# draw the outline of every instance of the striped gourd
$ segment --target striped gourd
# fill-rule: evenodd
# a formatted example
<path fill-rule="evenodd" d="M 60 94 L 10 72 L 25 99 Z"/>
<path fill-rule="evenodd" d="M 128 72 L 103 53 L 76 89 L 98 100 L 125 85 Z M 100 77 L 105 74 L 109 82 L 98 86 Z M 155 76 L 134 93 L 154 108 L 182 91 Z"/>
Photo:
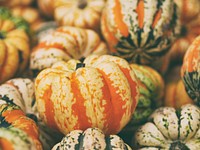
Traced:
<path fill-rule="evenodd" d="M 112 135 L 106 136 L 105 135 L 100 129 L 96 128 L 89 128 L 84 131 L 80 130 L 74 130 L 69 133 L 62 139 L 60 143 L 56 144 L 52 149 L 53 150 L 74 150 L 76 149 L 91 150 L 131 150 L 131 149 L 120 137 L 116 135 Z"/>
<path fill-rule="evenodd" d="M 199 107 L 196 106 L 191 104 L 187 104 L 182 106 L 179 110 L 175 110 L 174 108 L 170 107 L 161 107 L 156 110 L 155 111 L 150 117 L 148 122 L 139 128 L 135 134 L 135 142 L 136 147 L 140 148 L 143 150 L 150 150 L 148 149 L 155 150 L 161 149 L 164 150 L 198 150 L 200 147 L 200 111 Z"/>
<path fill-rule="evenodd" d="M 44 122 L 50 127 L 56 129 L 65 134 L 72 130 L 79 129 L 84 130 L 90 127 L 96 127 L 101 129 L 107 134 L 116 134 L 128 123 L 137 104 L 139 94 L 137 80 L 127 61 L 121 58 L 115 56 L 105 55 L 100 56 L 94 55 L 86 57 L 83 63 L 79 63 L 79 61 L 71 59 L 67 62 L 59 62 L 54 64 L 52 68 L 47 68 L 40 72 L 35 81 L 35 86 L 36 100 L 39 113 Z M 77 65 L 78 69 L 75 69 Z"/>
<path fill-rule="evenodd" d="M 82 57 L 86 57 L 90 54 L 99 54 L 99 55 L 107 53 L 107 49 L 106 44 L 102 41 L 97 33 L 91 30 L 87 29 L 83 29 L 75 27 L 74 27 L 65 26 L 57 28 L 54 32 L 51 32 L 47 34 L 42 38 L 41 39 L 37 46 L 35 47 L 31 53 L 30 64 L 30 68 L 33 70 L 41 70 L 45 68 L 51 67 L 55 62 L 63 60 L 66 61 L 70 59 L 81 59 Z"/>
<path fill-rule="evenodd" d="M 102 16 L 102 32 L 107 42 L 110 47 L 110 52 L 121 57 L 126 59 L 131 62 L 134 62 L 144 64 L 149 64 L 153 61 L 166 53 L 170 47 L 176 36 L 179 32 L 180 28 L 179 14 L 177 11 L 176 6 L 172 0 L 112 0 L 108 0 Z"/>
<path fill-rule="evenodd" d="M 42 146 L 40 141 L 39 139 L 39 135 L 38 128 L 36 124 L 32 119 L 28 118 L 25 114 L 20 108 L 19 106 L 11 104 L 0 104 L 0 149 L 7 150 L 19 150 L 17 149 L 30 150 L 32 149 L 37 150 L 42 150 Z"/>
<path fill-rule="evenodd" d="M 188 49 L 184 57 L 184 58 L 181 70 L 181 76 L 184 83 L 184 84 L 186 91 L 190 97 L 194 102 L 196 104 L 199 106 L 200 106 L 200 81 L 199 83 L 200 77 L 199 79 L 200 73 L 200 36 L 198 36 L 192 43 Z"/>
<path fill-rule="evenodd" d="M 24 20 L 20 18 L 14 17 L 11 14 L 10 10 L 4 7 L 0 7 L 0 24 L 1 22 L 0 31 L 0 83 L 2 83 L 18 74 L 19 74 L 24 71 L 27 66 L 29 60 L 30 50 L 30 29 L 28 23 Z"/>

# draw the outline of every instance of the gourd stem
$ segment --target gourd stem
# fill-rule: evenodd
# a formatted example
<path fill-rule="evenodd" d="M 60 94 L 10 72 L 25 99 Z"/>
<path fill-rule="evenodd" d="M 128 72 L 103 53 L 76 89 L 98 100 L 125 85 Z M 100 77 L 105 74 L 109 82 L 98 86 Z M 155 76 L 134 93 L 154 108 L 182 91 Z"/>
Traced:
<path fill-rule="evenodd" d="M 85 67 L 85 64 L 83 63 L 77 63 L 76 66 L 76 70 L 79 68 Z"/>
<path fill-rule="evenodd" d="M 179 141 L 176 141 L 172 143 L 169 150 L 190 150 L 185 144 Z"/>
<path fill-rule="evenodd" d="M 87 6 L 87 0 L 79 0 L 78 3 L 78 8 L 83 9 Z"/>

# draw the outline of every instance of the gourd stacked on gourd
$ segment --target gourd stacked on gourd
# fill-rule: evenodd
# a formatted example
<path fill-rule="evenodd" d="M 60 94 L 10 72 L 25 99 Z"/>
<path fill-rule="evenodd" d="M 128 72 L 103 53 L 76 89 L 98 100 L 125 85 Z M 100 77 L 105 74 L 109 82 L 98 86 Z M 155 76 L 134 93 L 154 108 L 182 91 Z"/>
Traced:
<path fill-rule="evenodd" d="M 82 28 L 91 29 L 96 30 L 94 31 L 100 32 L 100 23 L 102 11 L 105 5 L 105 0 L 61 0 L 55 0 L 54 3 L 54 17 L 57 22 L 61 25 L 73 26 Z"/>
<path fill-rule="evenodd" d="M 7 150 L 28 150 L 32 149 L 37 150 L 42 150 L 42 146 L 40 142 L 39 137 L 38 128 L 34 121 L 26 116 L 23 111 L 19 108 L 19 106 L 12 104 L 0 104 L 0 149 Z"/>
<path fill-rule="evenodd" d="M 134 62 L 144 64 L 150 64 L 157 59 L 162 56 L 167 52 L 171 45 L 174 40 L 179 33 L 180 27 L 179 14 L 173 1 L 174 0 L 147 0 L 149 1 L 141 0 L 132 0 L 128 1 L 112 0 L 108 0 L 102 15 L 102 19 L 101 24 L 102 32 L 107 42 L 110 47 L 110 52 L 116 55 L 126 59 L 131 62 Z"/>
<path fill-rule="evenodd" d="M 80 61 L 71 59 L 67 62 L 59 62 L 53 65 L 53 67 L 45 69 L 39 73 L 35 80 L 35 89 L 37 106 L 40 116 L 49 127 L 54 128 L 65 134 L 73 130 L 78 129 L 84 130 L 90 127 L 96 127 L 101 129 L 106 134 L 116 134 L 129 122 L 137 104 L 139 96 L 138 85 L 137 80 L 127 61 L 121 58 L 115 56 L 105 55 L 100 56 L 94 55 L 89 55 L 84 61 L 85 67 L 83 67 L 76 69 L 76 66 L 80 65 L 81 67 Z"/>
<path fill-rule="evenodd" d="M 200 36 L 198 36 L 192 43 L 189 47 L 185 54 L 181 70 L 181 77 L 184 83 L 184 84 L 186 91 L 190 97 L 194 102 L 196 104 L 199 106 L 200 106 L 200 81 L 199 83 L 200 77 Z"/>
<path fill-rule="evenodd" d="M 165 93 L 164 100 L 164 106 L 168 106 L 173 107 L 177 109 L 181 107 L 182 105 L 190 103 L 191 104 L 193 104 L 193 102 L 191 98 L 188 95 L 186 91 L 182 80 L 181 79 L 180 71 L 181 69 L 181 65 L 177 65 L 172 67 L 171 67 L 168 73 L 166 74 L 165 81 L 166 84 L 164 92 Z"/>
<path fill-rule="evenodd" d="M 27 66 L 29 60 L 30 50 L 29 26 L 28 23 L 20 18 L 13 17 L 8 9 L 3 7 L 0 7 L 0 20 L 1 24 L 0 29 L 0 50 L 1 48 L 0 57 L 0 83 L 4 82 L 9 79 L 13 77 L 17 74 L 20 74 Z"/>
<path fill-rule="evenodd" d="M 120 137 L 116 135 L 112 135 L 106 136 L 100 129 L 96 128 L 89 128 L 84 131 L 80 130 L 75 130 L 70 132 L 62 139 L 60 143 L 56 144 L 52 149 L 53 150 L 70 150 L 81 149 L 88 150 L 92 149 L 105 150 L 115 150 L 113 149 L 122 150 L 131 150 L 131 149 Z"/>
<path fill-rule="evenodd" d="M 55 62 L 63 60 L 66 61 L 70 59 L 81 59 L 82 57 L 86 57 L 90 54 L 97 54 L 102 55 L 107 53 L 107 49 L 106 45 L 94 31 L 87 29 L 83 29 L 75 27 L 64 26 L 58 28 L 53 32 L 46 35 L 33 50 L 31 53 L 30 64 L 30 68 L 33 70 L 41 70 L 45 68 L 51 67 Z"/>
<path fill-rule="evenodd" d="M 181 16 L 181 32 L 179 36 L 175 41 L 172 46 L 170 50 L 170 56 L 171 62 L 180 63 L 182 63 L 184 55 L 188 48 L 196 37 L 200 34 L 200 1 L 198 0 L 189 0 L 191 1 L 183 0 L 175 0 L 175 2 L 178 6 L 180 8 Z"/>
<path fill-rule="evenodd" d="M 177 149 L 186 150 L 198 150 L 200 147 L 200 108 L 194 105 L 190 104 L 187 104 L 182 106 L 179 110 L 175 110 L 173 107 L 161 107 L 156 110 L 155 111 L 150 117 L 148 122 L 139 128 L 135 134 L 134 142 L 138 149 L 144 150 L 148 150 L 150 149 L 155 150 L 159 149 L 168 150 L 173 150 Z"/>

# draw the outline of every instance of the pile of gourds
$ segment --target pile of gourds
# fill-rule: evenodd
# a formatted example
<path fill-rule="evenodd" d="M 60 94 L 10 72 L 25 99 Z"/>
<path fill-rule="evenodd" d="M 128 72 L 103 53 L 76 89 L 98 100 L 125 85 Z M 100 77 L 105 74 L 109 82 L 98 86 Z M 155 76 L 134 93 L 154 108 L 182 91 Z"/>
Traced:
<path fill-rule="evenodd" d="M 96 149 L 101 150 L 138 150 L 156 150 L 160 149 L 167 150 L 200 150 L 200 0 L 194 0 L 189 1 L 183 0 L 71 0 L 0 0 L 0 149 L 5 150 L 69 150 L 83 149 L 88 150 Z"/>

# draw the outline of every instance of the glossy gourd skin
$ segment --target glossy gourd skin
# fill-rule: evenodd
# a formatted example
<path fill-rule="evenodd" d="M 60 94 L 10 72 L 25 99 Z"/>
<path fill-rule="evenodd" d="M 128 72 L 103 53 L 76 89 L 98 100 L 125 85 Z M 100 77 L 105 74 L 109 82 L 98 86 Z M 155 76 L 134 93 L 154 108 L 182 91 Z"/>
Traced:
<path fill-rule="evenodd" d="M 199 93 L 200 89 L 200 84 L 199 80 L 200 72 L 199 73 L 200 67 L 199 68 L 200 62 L 200 36 L 198 36 L 192 43 L 188 49 L 184 57 L 184 58 L 181 70 L 181 77 L 183 81 L 186 91 L 190 97 L 194 102 L 196 104 L 199 106 L 200 106 L 200 97 Z"/>
<path fill-rule="evenodd" d="M 63 60 L 63 61 L 67 61 L 70 59 L 80 59 L 84 57 L 86 57 L 91 54 L 97 54 L 102 55 L 107 53 L 107 48 L 106 44 L 102 41 L 97 33 L 91 30 L 78 28 L 76 27 L 64 26 L 58 28 L 53 32 L 47 34 L 42 38 L 41 39 L 38 44 L 33 50 L 31 53 L 30 64 L 30 68 L 33 70 L 41 70 L 45 68 L 51 67 L 55 62 Z"/>
<path fill-rule="evenodd" d="M 82 28 L 96 30 L 94 31 L 100 32 L 100 23 L 102 11 L 105 5 L 105 0 L 63 0 L 55 0 L 54 3 L 54 17 L 57 22 L 61 25 L 73 26 Z"/>
<path fill-rule="evenodd" d="M 40 141 L 39 139 L 39 135 L 38 128 L 36 124 L 32 119 L 28 118 L 25 114 L 20 108 L 20 107 L 14 104 L 1 104 L 0 107 L 0 147 L 4 150 L 16 150 L 21 149 L 28 150 L 32 149 L 37 150 L 42 150 L 42 146 Z M 14 140 L 16 137 L 16 141 Z"/>
<path fill-rule="evenodd" d="M 120 137 L 116 135 L 112 135 L 106 136 L 105 135 L 100 129 L 96 128 L 89 128 L 84 131 L 80 130 L 74 130 L 69 133 L 64 137 L 63 138 L 60 143 L 56 144 L 52 149 L 53 150 L 72 150 L 79 149 L 90 150 L 94 149 L 103 150 L 115 150 L 113 149 L 122 150 L 131 150 L 131 149 Z"/>
<path fill-rule="evenodd" d="M 97 127 L 104 131 L 105 135 L 118 133 L 129 121 L 138 101 L 139 94 L 137 80 L 128 63 L 128 62 L 121 58 L 115 56 L 105 55 L 100 56 L 96 55 L 89 55 L 84 61 L 85 67 L 83 67 L 76 69 L 76 65 L 81 62 L 77 60 L 71 60 L 67 62 L 57 62 L 52 68 L 48 68 L 40 72 L 35 81 L 36 100 L 39 113 L 44 122 L 50 127 L 56 129 L 65 134 L 75 129 L 79 129 L 84 130 L 89 127 Z"/>
<path fill-rule="evenodd" d="M 157 59 L 162 56 L 167 52 L 175 38 L 179 33 L 180 28 L 179 13 L 177 13 L 176 7 L 173 0 L 147 0 L 149 1 L 141 0 L 132 0 L 128 1 L 112 0 L 108 0 L 102 15 L 102 19 L 101 24 L 102 34 L 104 35 L 105 39 L 110 47 L 110 52 L 116 55 L 126 59 L 130 62 L 134 62 L 142 64 L 150 64 Z"/>
<path fill-rule="evenodd" d="M 196 106 L 191 104 L 187 104 L 182 106 L 179 110 L 175 110 L 174 108 L 170 107 L 161 107 L 156 110 L 155 111 L 150 117 L 148 122 L 139 128 L 135 134 L 135 142 L 138 149 L 140 148 L 143 150 L 147 150 L 151 149 L 155 150 L 159 149 L 168 150 L 175 150 L 179 149 L 184 150 L 195 150 L 199 149 L 200 145 L 200 111 L 199 107 Z"/>
<path fill-rule="evenodd" d="M 29 58 L 30 52 L 30 29 L 28 23 L 24 20 L 20 18 L 13 17 L 10 12 L 8 8 L 0 7 L 0 20 L 1 24 L 0 29 L 0 45 L 1 49 L 0 56 L 0 83 L 2 83 L 18 74 L 19 74 L 23 71 L 24 71 L 27 66 Z"/>

